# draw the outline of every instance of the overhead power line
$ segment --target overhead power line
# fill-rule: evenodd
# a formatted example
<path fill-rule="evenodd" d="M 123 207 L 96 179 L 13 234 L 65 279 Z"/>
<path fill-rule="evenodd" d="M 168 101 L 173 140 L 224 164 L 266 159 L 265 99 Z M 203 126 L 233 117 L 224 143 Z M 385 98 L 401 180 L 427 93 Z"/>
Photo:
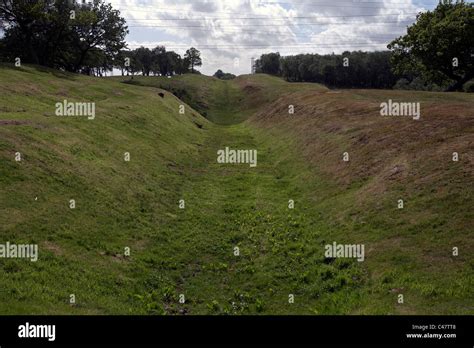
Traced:
<path fill-rule="evenodd" d="M 287 45 L 283 44 L 279 45 L 269 45 L 265 44 L 253 45 L 241 45 L 243 44 L 231 45 L 228 44 L 224 45 L 200 45 L 193 43 L 194 44 L 166 45 L 166 48 L 188 48 L 192 46 L 196 46 L 200 49 L 206 49 L 229 48 L 273 48 L 277 47 L 284 48 L 309 48 L 313 47 L 316 48 L 320 47 L 331 48 L 346 47 L 348 46 L 355 47 L 378 46 L 385 45 L 385 43 L 351 43 L 329 44 L 303 44 Z M 144 47 L 148 46 L 155 47 L 161 44 L 140 44 L 130 45 L 129 43 L 128 47 Z"/>
<path fill-rule="evenodd" d="M 214 17 L 192 18 L 130 18 L 125 20 L 130 21 L 186 21 L 209 20 L 273 20 L 283 20 L 306 19 L 315 19 L 338 18 L 348 18 L 371 17 L 377 17 L 398 16 L 407 15 L 414 16 L 419 13 L 417 12 L 413 13 L 387 14 L 380 14 L 348 15 L 326 16 L 305 16 L 283 17 L 243 17 Z"/>
<path fill-rule="evenodd" d="M 276 27 L 287 27 L 291 25 L 295 26 L 303 26 L 326 25 L 370 25 L 391 24 L 395 24 L 406 25 L 405 22 L 410 23 L 414 22 L 411 20 L 404 20 L 402 21 L 397 21 L 363 22 L 331 22 L 309 23 L 300 23 L 278 24 L 236 24 L 228 26 L 220 26 L 217 28 L 211 29 L 213 30 L 222 28 L 255 27 L 269 27 L 267 26 Z M 129 27 L 141 27 L 160 28 L 164 28 L 175 29 L 183 28 L 210 29 L 201 25 L 182 25 L 178 26 L 162 25 L 129 25 Z"/>
<path fill-rule="evenodd" d="M 356 9 L 393 10 L 406 10 L 408 9 L 413 10 L 412 4 L 400 3 L 401 6 L 394 7 L 389 5 L 388 3 L 376 2 L 384 6 L 360 6 L 364 4 L 374 4 L 374 2 L 362 2 L 356 3 L 352 0 L 350 3 L 342 4 L 335 4 L 334 2 L 322 3 L 317 4 L 313 3 L 298 4 L 289 2 L 260 2 L 256 5 L 278 4 L 287 5 L 303 5 L 311 7 L 326 8 L 352 8 Z M 159 12 L 168 12 L 191 13 L 219 14 L 242 15 L 242 12 L 228 11 L 202 11 L 192 8 L 191 10 L 184 7 L 178 8 L 163 7 L 160 3 L 154 6 L 149 6 L 143 5 L 122 7 L 119 5 L 113 7 L 123 12 L 144 12 L 148 13 Z M 418 9 L 422 9 L 426 6 L 417 6 Z M 251 15 L 255 15 L 253 12 Z"/>

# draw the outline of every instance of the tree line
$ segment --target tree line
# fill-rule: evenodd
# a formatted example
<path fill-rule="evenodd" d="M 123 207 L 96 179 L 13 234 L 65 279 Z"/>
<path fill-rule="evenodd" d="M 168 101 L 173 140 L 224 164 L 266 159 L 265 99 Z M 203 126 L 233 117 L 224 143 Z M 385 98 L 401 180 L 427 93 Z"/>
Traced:
<path fill-rule="evenodd" d="M 193 73 L 199 73 L 194 68 L 202 65 L 202 60 L 200 55 L 200 51 L 193 47 L 187 50 L 183 57 L 173 51 L 166 51 L 165 46 L 158 46 L 151 50 L 143 46 L 131 51 L 121 51 L 117 58 L 115 67 L 121 70 L 122 75 L 126 75 L 140 73 L 144 76 L 156 75 L 167 76 L 171 76 L 176 74 Z"/>
<path fill-rule="evenodd" d="M 119 11 L 113 9 L 112 5 L 96 0 L 84 5 L 78 4 L 74 1 L 56 0 L 0 0 L 0 24 L 3 35 L 0 41 L 0 53 L 2 60 L 36 64 L 78 73 L 90 73 L 110 68 L 119 53 L 125 46 L 125 38 L 128 33 L 125 19 L 121 17 Z"/>
<path fill-rule="evenodd" d="M 313 82 L 322 83 L 331 87 L 350 88 L 390 88 L 395 84 L 397 80 L 396 76 L 392 73 L 390 65 L 390 52 L 347 52 L 340 54 L 330 54 L 326 55 L 312 54 L 303 54 L 292 56 L 282 56 L 278 53 L 271 53 L 262 55 L 255 63 L 256 72 L 270 74 L 280 76 L 291 82 Z"/>
<path fill-rule="evenodd" d="M 460 0 L 441 0 L 434 10 L 418 14 L 416 22 L 407 28 L 407 34 L 392 41 L 387 47 L 390 51 L 374 52 L 348 51 L 341 54 L 302 54 L 284 57 L 277 53 L 264 54 L 256 62 L 255 71 L 280 76 L 290 81 L 319 82 L 333 87 L 350 88 L 393 88 L 439 90 L 474 90 L 474 5 Z M 125 40 L 128 30 L 125 19 L 111 5 L 101 0 L 93 0 L 84 5 L 72 0 L 0 0 L 0 59 L 4 61 L 36 64 L 73 72 L 100 76 L 116 67 L 124 74 L 169 75 L 196 72 L 195 68 L 203 64 L 198 49 L 190 48 L 183 57 L 161 46 L 151 49 L 143 47 L 128 51 Z M 229 80 L 233 75 L 217 71 L 215 77 Z"/>
<path fill-rule="evenodd" d="M 303 54 L 291 56 L 282 56 L 277 52 L 262 55 L 255 63 L 256 72 L 280 76 L 289 81 L 300 82 L 318 82 L 332 87 L 349 88 L 391 88 L 433 90 L 459 90 L 474 91 L 474 11 L 474 5 L 460 0 L 441 0 L 434 10 L 418 14 L 416 23 L 407 28 L 407 34 L 392 41 L 387 47 L 390 51 L 370 52 L 359 51 L 325 55 L 313 54 Z"/>
<path fill-rule="evenodd" d="M 112 5 L 101 0 L 94 0 L 83 5 L 71 0 L 0 0 L 0 60 L 9 62 L 34 64 L 77 73 L 102 76 L 105 72 L 117 68 L 128 74 L 142 73 L 144 75 L 154 74 L 167 75 L 195 72 L 195 67 L 202 64 L 199 51 L 191 47 L 183 57 L 172 51 L 166 51 L 165 47 L 159 46 L 152 50 L 143 47 L 133 50 L 127 50 L 125 38 L 128 33 L 126 22 L 118 10 L 113 9 Z"/>

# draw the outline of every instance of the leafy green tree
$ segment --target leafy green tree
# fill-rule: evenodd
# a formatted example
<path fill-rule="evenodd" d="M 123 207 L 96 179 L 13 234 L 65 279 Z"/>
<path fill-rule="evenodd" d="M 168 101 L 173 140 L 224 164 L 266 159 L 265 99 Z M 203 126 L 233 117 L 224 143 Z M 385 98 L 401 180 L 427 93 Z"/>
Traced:
<path fill-rule="evenodd" d="M 153 62 L 153 58 L 152 51 L 149 49 L 142 46 L 134 51 L 134 55 L 136 60 L 140 63 L 140 66 L 142 73 L 143 76 L 149 76 L 152 69 Z"/>
<path fill-rule="evenodd" d="M 216 71 L 216 72 L 213 76 L 219 79 L 226 80 L 230 80 L 235 78 L 236 76 L 233 74 L 229 73 L 225 73 L 221 70 L 220 69 Z"/>
<path fill-rule="evenodd" d="M 256 72 L 259 73 L 264 73 L 268 74 L 277 75 L 280 73 L 280 55 L 278 52 L 276 53 L 263 54 L 256 62 Z"/>
<path fill-rule="evenodd" d="M 281 76 L 289 81 L 296 82 L 316 82 L 325 84 L 330 86 L 344 88 L 391 88 L 395 85 L 397 78 L 391 71 L 390 62 L 391 53 L 389 51 L 381 52 L 365 52 L 357 51 L 351 52 L 347 51 L 340 55 L 332 54 L 328 55 L 308 54 L 281 57 L 276 53 L 263 55 L 257 62 L 257 72 L 261 72 L 268 73 L 277 71 L 276 75 Z"/>
<path fill-rule="evenodd" d="M 215 74 L 213 76 L 219 79 L 220 79 L 224 76 L 224 72 L 223 71 L 219 69 L 220 70 L 217 70 Z"/>
<path fill-rule="evenodd" d="M 201 66 L 202 64 L 202 60 L 200 56 L 200 51 L 193 47 L 191 47 L 191 48 L 187 50 L 185 54 L 185 58 L 189 63 L 191 68 L 191 72 L 193 73 L 195 72 L 194 69 L 195 66 Z"/>
<path fill-rule="evenodd" d="M 88 52 L 94 48 L 98 48 L 103 49 L 106 54 L 118 54 L 125 46 L 125 37 L 128 32 L 124 18 L 120 17 L 120 12 L 113 9 L 111 3 L 105 3 L 100 0 L 94 0 L 90 6 L 81 6 L 72 25 L 72 47 L 76 49 L 76 60 L 74 68 L 75 72 L 80 70 Z"/>
<path fill-rule="evenodd" d="M 100 63 L 94 59 L 109 63 L 125 46 L 125 36 L 128 32 L 125 23 L 119 12 L 101 0 L 93 0 L 89 5 L 80 5 L 72 1 L 58 0 L 0 0 L 0 21 L 4 29 L 4 36 L 1 41 L 4 48 L 3 56 L 9 59 L 21 56 L 22 62 L 37 64 L 78 72 L 90 73 L 91 69 Z"/>
<path fill-rule="evenodd" d="M 189 67 L 190 65 L 189 60 L 178 55 L 177 57 L 176 66 L 176 73 L 180 75 L 183 74 L 184 74 L 189 72 Z"/>
<path fill-rule="evenodd" d="M 176 71 L 180 69 L 181 59 L 180 55 L 173 51 L 167 51 L 166 53 L 167 69 L 168 67 L 167 75 L 173 75 L 177 72 Z"/>
<path fill-rule="evenodd" d="M 21 57 L 23 62 L 50 66 L 54 66 L 54 57 L 66 36 L 67 29 L 69 22 L 69 13 L 75 6 L 63 1 L 41 0 L 37 1 L 29 0 L 20 0 L 16 1 L 8 0 L 0 0 L 0 20 L 5 34 L 2 41 L 6 52 L 5 55 L 10 59 L 14 57 Z"/>
<path fill-rule="evenodd" d="M 447 90 L 460 90 L 463 84 L 474 77 L 474 61 L 471 55 L 474 51 L 474 9 L 473 4 L 462 1 L 442 0 L 434 10 L 418 14 L 416 23 L 409 27 L 406 35 L 398 38 L 390 43 L 387 47 L 393 51 L 392 63 L 395 72 L 402 75 L 412 73 L 418 73 L 426 80 L 436 84 L 448 85 Z"/>
<path fill-rule="evenodd" d="M 84 62 L 83 73 L 90 75 L 99 76 L 101 77 L 105 75 L 107 71 L 112 70 L 113 66 L 113 61 L 107 56 L 103 50 L 97 48 L 93 48 L 89 53 L 86 58 Z"/>
<path fill-rule="evenodd" d="M 169 76 L 174 75 L 176 70 L 180 68 L 178 66 L 179 64 L 180 56 L 173 51 L 166 51 L 164 47 L 161 48 L 163 49 L 158 51 L 157 59 L 159 66 L 159 71 L 162 76 Z"/>
<path fill-rule="evenodd" d="M 130 64 L 127 70 L 128 74 L 131 74 L 133 80 L 133 76 L 139 72 L 144 70 L 143 69 L 142 63 L 140 60 L 137 54 L 137 50 L 136 50 L 129 52 Z"/>

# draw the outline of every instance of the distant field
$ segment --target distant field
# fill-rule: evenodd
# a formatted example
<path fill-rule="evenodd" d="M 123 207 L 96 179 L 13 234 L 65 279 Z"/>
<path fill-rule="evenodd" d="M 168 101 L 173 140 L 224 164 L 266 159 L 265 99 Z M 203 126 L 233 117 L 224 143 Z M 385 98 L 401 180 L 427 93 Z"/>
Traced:
<path fill-rule="evenodd" d="M 39 262 L 0 258 L 0 314 L 454 314 L 474 314 L 474 154 L 474 98 L 473 94 L 364 90 L 330 90 L 321 85 L 289 83 L 266 75 L 247 75 L 228 82 L 194 74 L 177 77 L 92 78 L 30 67 L 18 69 L 0 66 L 0 242 L 39 243 Z M 95 120 L 54 116 L 54 104 L 63 100 L 96 102 Z M 258 150 L 258 167 L 216 163 L 216 152 L 226 147 Z M 421 119 L 379 116 L 380 103 L 390 100 L 421 102 Z M 365 261 L 324 258 L 324 245 L 334 243 L 365 243 Z M 69 199 L 76 199 L 76 209 L 69 209 Z M 404 199 L 404 209 L 397 209 L 398 199 Z M 22 154 L 22 162 L 15 162 L 15 152 Z M 453 152 L 459 153 L 459 162 L 452 161 Z M 342 160 L 344 151 L 351 157 L 347 163 Z M 130 162 L 124 161 L 124 152 L 130 152 Z M 76 296 L 76 304 L 69 303 L 71 293 Z M 459 247 L 459 256 L 453 256 L 452 248 Z M 295 114 L 288 114 L 289 105 L 294 105 Z M 289 199 L 295 202 L 294 210 L 288 208 Z M 294 295 L 295 303 L 288 303 L 289 294 Z M 185 106 L 185 115 L 178 113 L 181 105 Z M 130 248 L 130 256 L 124 256 L 124 248 Z M 186 208 L 180 209 L 179 200 L 184 200 Z M 405 303 L 396 302 L 401 293 Z"/>

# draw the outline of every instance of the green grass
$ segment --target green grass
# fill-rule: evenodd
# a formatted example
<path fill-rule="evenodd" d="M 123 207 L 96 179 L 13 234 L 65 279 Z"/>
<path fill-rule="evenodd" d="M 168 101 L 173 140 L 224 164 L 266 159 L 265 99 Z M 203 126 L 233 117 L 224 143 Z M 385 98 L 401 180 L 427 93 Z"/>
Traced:
<path fill-rule="evenodd" d="M 393 187 L 382 197 L 374 197 L 361 201 L 361 192 L 372 179 L 355 175 L 347 185 L 341 185 L 339 174 L 330 173 L 322 157 L 312 160 L 317 148 L 328 157 L 351 143 L 350 135 L 324 131 L 326 124 L 308 125 L 320 119 L 279 120 L 276 116 L 287 104 L 287 98 L 298 97 L 297 107 L 311 105 L 312 97 L 328 91 L 320 85 L 292 84 L 265 75 L 243 76 L 229 82 L 198 75 L 186 75 L 170 79 L 135 77 L 133 83 L 121 83 L 122 78 L 98 79 L 33 68 L 16 69 L 0 67 L 0 186 L 0 242 L 39 243 L 41 259 L 36 263 L 25 260 L 0 259 L 0 314 L 402 314 L 472 314 L 473 282 L 472 237 L 462 235 L 469 232 L 471 197 L 468 190 L 463 201 L 456 186 L 450 183 L 453 192 L 441 201 L 427 191 L 416 192 L 412 185 Z M 54 104 L 62 99 L 97 102 L 96 120 L 54 117 Z M 324 259 L 324 245 L 334 242 L 366 244 L 366 261 Z M 258 149 L 258 167 L 216 163 L 217 151 L 226 147 L 237 149 Z M 393 208 L 393 199 L 408 192 L 412 196 L 403 212 Z M 378 98 L 377 92 L 354 91 L 354 99 Z M 458 258 L 449 257 L 450 238 L 462 251 Z M 184 101 L 165 92 L 165 98 L 158 97 L 159 86 L 170 90 Z M 177 112 L 183 101 L 187 103 L 185 116 Z M 405 294 L 405 304 L 397 304 L 397 293 Z M 23 154 L 22 162 L 13 161 L 17 150 Z M 123 161 L 123 152 L 131 152 L 131 162 Z M 69 200 L 76 199 L 77 209 L 69 209 Z M 68 304 L 70 294 L 76 295 L 76 305 Z M 288 200 L 295 200 L 295 209 L 288 209 Z M 123 256 L 125 247 L 130 247 L 131 256 Z M 288 303 L 289 294 L 295 295 L 295 303 Z M 185 200 L 185 209 L 178 208 L 180 199 Z M 455 168 L 450 175 L 456 179 L 459 173 Z M 180 293 L 185 295 L 185 304 L 179 302 Z M 234 256 L 234 247 L 239 247 L 240 255 Z M 329 100 L 342 97 L 321 95 Z"/>
<path fill-rule="evenodd" d="M 232 80 L 222 80 L 212 77 L 194 74 L 187 74 L 170 78 L 164 77 L 152 77 L 136 76 L 132 79 L 128 77 L 113 77 L 114 80 L 136 85 L 162 88 L 171 92 L 198 111 L 209 120 L 216 124 L 223 125 L 231 125 L 240 123 L 248 118 L 264 105 L 270 104 L 280 96 L 298 92 L 310 91 L 318 93 L 327 91 L 327 88 L 321 85 L 308 83 L 292 84 L 275 77 L 263 74 L 251 75 L 242 75 Z"/>

